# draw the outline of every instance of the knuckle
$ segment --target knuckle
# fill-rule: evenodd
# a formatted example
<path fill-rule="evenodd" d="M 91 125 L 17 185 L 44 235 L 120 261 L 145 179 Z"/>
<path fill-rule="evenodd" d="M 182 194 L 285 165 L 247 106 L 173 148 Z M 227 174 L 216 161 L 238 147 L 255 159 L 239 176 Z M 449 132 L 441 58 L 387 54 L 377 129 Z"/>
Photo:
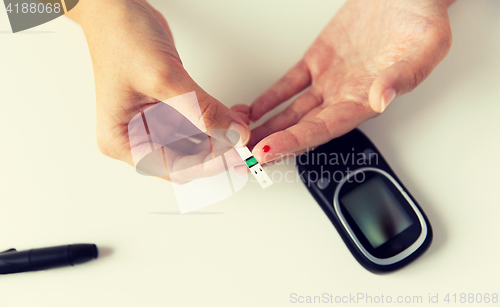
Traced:
<path fill-rule="evenodd" d="M 281 78 L 279 82 L 280 86 L 285 87 L 289 87 L 293 85 L 293 80 L 291 75 L 287 74 Z"/>
<path fill-rule="evenodd" d="M 221 111 L 219 106 L 217 103 L 211 102 L 201 102 L 200 100 L 200 104 L 201 116 L 199 125 L 200 124 L 204 124 L 206 128 L 219 127 L 221 124 L 221 120 L 219 116 L 218 115 Z"/>
<path fill-rule="evenodd" d="M 294 123 L 298 122 L 300 116 L 294 109 L 289 106 L 283 111 L 283 115 L 290 121 L 288 122 L 292 122 Z"/>
<path fill-rule="evenodd" d="M 178 92 L 183 86 L 183 81 L 185 84 L 185 80 L 189 80 L 182 69 L 174 67 L 169 67 L 167 68 L 162 68 L 156 69 L 150 73 L 146 81 L 147 87 L 150 93 L 157 99 L 162 101 L 182 93 Z"/>
<path fill-rule="evenodd" d="M 370 106 L 370 105 L 361 101 L 353 100 L 343 102 L 344 106 L 343 105 L 344 112 L 339 112 L 342 114 L 337 117 L 335 121 L 324 120 L 320 123 L 323 127 L 325 132 L 333 138 L 341 135 L 353 129 L 365 121 L 371 118 L 377 116 Z"/>
<path fill-rule="evenodd" d="M 411 78 L 410 79 L 409 87 L 409 91 L 411 91 L 415 89 L 425 78 L 427 74 L 423 69 L 415 69 L 417 70 L 413 70 L 413 73 Z"/>
<path fill-rule="evenodd" d="M 316 133 L 318 131 L 323 135 L 328 136 L 332 135 L 332 130 L 323 119 L 319 118 L 317 118 L 311 122 L 316 126 L 316 130 L 315 128 Z"/>
<path fill-rule="evenodd" d="M 289 130 L 287 129 L 288 130 L 283 130 L 285 140 L 286 139 L 291 145 L 292 143 L 293 148 L 299 148 L 301 144 L 300 141 L 296 135 Z"/>
<path fill-rule="evenodd" d="M 446 52 L 448 52 L 451 47 L 453 40 L 452 32 L 450 26 L 449 28 L 449 24 L 445 23 L 437 30 L 435 30 L 436 43 L 440 50 Z"/>
<path fill-rule="evenodd" d="M 404 69 L 406 77 L 404 79 L 406 84 L 402 88 L 404 93 L 407 93 L 413 91 L 425 78 L 427 74 L 424 70 L 424 68 L 416 68 L 410 63 L 406 61 L 402 61 L 403 66 L 404 64 Z"/>
<path fill-rule="evenodd" d="M 161 99 L 163 99 L 161 96 L 165 91 L 168 87 L 172 85 L 172 81 L 169 72 L 162 70 L 158 70 L 151 74 L 148 81 L 151 90 L 154 94 L 156 96 Z"/>

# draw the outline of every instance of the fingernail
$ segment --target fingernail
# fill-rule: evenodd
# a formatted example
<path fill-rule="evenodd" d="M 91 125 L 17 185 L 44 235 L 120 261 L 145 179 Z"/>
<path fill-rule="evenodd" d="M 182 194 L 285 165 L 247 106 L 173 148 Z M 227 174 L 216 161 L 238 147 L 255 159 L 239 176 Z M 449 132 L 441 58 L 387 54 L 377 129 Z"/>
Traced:
<path fill-rule="evenodd" d="M 394 99 L 396 97 L 396 93 L 395 89 L 391 88 L 384 90 L 382 97 L 381 98 L 380 113 L 382 113 L 386 110 L 389 105 Z"/>
<path fill-rule="evenodd" d="M 241 147 L 248 142 L 250 137 L 248 129 L 246 128 L 242 125 L 237 122 L 232 122 L 229 127 L 228 130 L 229 130 L 226 135 L 236 147 Z M 234 132 L 230 132 L 232 131 L 230 130 L 238 132 L 237 141 L 234 136 L 235 136 Z"/>

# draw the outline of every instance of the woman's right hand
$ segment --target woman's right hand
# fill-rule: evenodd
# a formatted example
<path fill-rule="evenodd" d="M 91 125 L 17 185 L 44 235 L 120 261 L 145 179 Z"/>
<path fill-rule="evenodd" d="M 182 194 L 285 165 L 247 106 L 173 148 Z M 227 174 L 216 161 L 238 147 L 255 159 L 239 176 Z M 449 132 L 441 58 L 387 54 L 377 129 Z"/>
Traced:
<path fill-rule="evenodd" d="M 191 103 L 177 103 L 171 106 L 201 131 L 223 131 L 230 128 L 241 135 L 241 145 L 246 145 L 250 137 L 248 122 L 249 107 L 239 106 L 231 110 L 203 90 L 189 75 L 184 68 L 174 44 L 171 32 L 164 17 L 144 0 L 109 0 L 107 1 L 81 1 L 68 15 L 82 26 L 88 43 L 94 68 L 97 108 L 97 142 L 99 150 L 105 155 L 134 165 L 133 149 L 129 143 L 128 126 L 133 117 L 159 102 L 194 91 L 199 103 L 195 109 Z M 182 168 L 186 169 L 186 161 L 197 161 L 191 171 L 186 173 L 177 181 L 186 181 L 224 171 L 224 166 L 219 163 L 214 164 L 213 155 L 202 150 L 196 152 L 195 157 L 172 152 L 170 164 L 173 168 L 164 177 L 168 180 L 172 180 L 170 172 L 175 171 L 175 164 L 183 164 Z M 170 118 L 174 114 L 165 117 L 164 122 L 173 131 L 182 128 L 174 125 L 180 119 Z M 242 163 L 234 152 L 228 162 L 228 167 Z"/>

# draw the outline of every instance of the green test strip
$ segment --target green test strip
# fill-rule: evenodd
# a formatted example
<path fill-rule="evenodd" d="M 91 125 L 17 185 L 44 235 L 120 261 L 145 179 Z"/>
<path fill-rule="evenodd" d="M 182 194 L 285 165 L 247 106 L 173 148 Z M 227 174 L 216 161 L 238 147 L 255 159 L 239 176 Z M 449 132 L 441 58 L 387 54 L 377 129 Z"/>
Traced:
<path fill-rule="evenodd" d="M 245 163 L 250 170 L 250 172 L 254 177 L 263 189 L 264 189 L 272 185 L 273 183 L 271 179 L 263 169 L 262 167 L 255 158 L 247 147 L 235 147 L 235 149 L 238 154 Z"/>
<path fill-rule="evenodd" d="M 250 168 L 255 165 L 259 163 L 257 161 L 252 155 L 251 157 L 245 160 L 245 162 L 248 168 Z"/>

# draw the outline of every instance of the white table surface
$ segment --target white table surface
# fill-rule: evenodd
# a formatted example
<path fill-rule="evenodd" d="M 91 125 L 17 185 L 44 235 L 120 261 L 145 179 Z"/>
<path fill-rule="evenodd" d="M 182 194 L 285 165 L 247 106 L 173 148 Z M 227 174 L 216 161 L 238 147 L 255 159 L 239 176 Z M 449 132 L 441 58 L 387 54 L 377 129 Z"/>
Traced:
<path fill-rule="evenodd" d="M 178 215 L 170 183 L 138 175 L 132 167 L 101 155 L 95 146 L 95 93 L 91 61 L 83 34 L 79 27 L 66 18 L 60 18 L 24 33 L 11 35 L 6 13 L 0 9 L 0 235 L 0 251 L 13 247 L 24 249 L 89 241 L 107 249 L 98 260 L 78 266 L 41 272 L 0 276 L 0 306 L 289 306 L 291 292 L 303 296 L 331 294 L 340 296 L 359 293 L 375 296 L 422 296 L 425 304 L 429 295 L 438 293 L 441 301 L 447 293 L 499 293 L 500 173 L 500 0 L 458 1 L 449 11 L 455 40 L 450 54 L 417 90 L 396 100 L 385 114 L 362 125 L 361 129 L 372 139 L 428 215 L 435 232 L 434 242 L 426 254 L 403 270 L 384 276 L 373 275 L 361 267 L 351 255 L 328 219 L 300 182 L 277 184 L 264 191 L 253 182 L 234 196 L 194 214 Z M 194 79 L 211 94 L 227 104 L 248 103 L 295 63 L 344 1 L 256 0 L 250 1 L 156 0 L 151 3 L 164 13 L 172 28 L 181 57 Z M 269 173 L 294 170 L 292 163 L 268 168 Z"/>

